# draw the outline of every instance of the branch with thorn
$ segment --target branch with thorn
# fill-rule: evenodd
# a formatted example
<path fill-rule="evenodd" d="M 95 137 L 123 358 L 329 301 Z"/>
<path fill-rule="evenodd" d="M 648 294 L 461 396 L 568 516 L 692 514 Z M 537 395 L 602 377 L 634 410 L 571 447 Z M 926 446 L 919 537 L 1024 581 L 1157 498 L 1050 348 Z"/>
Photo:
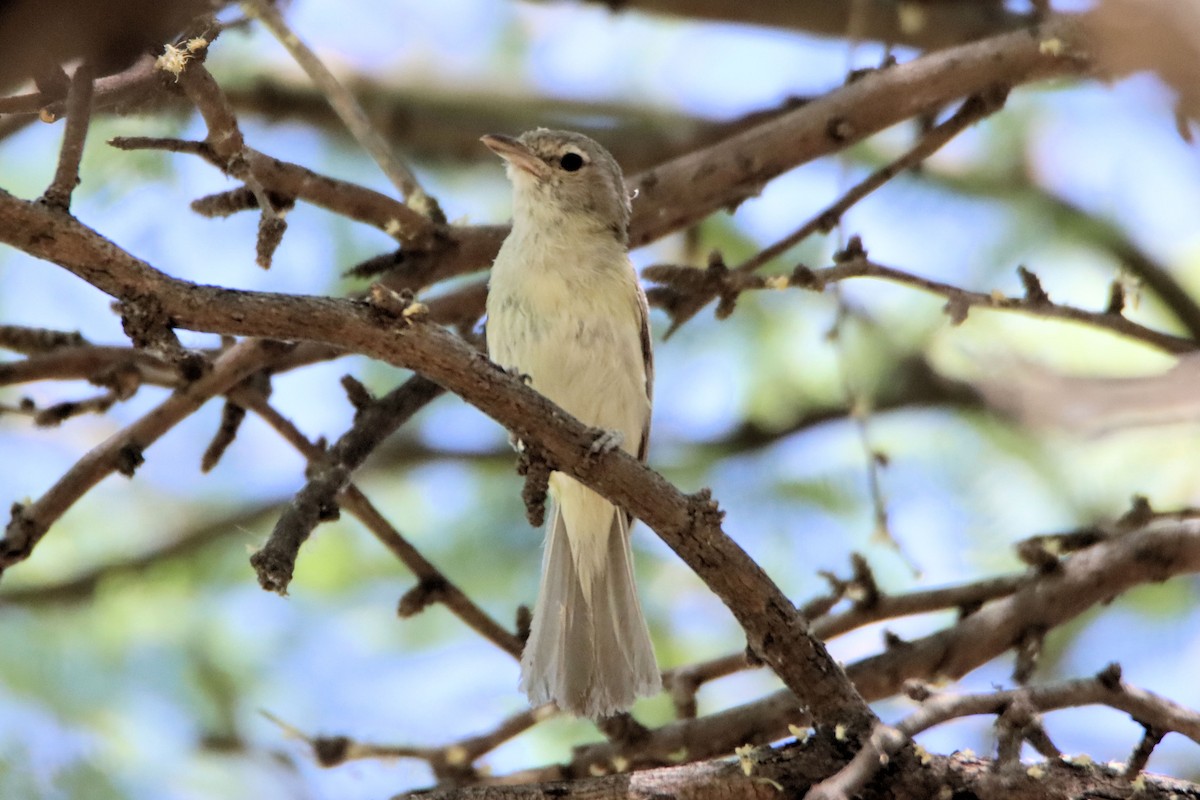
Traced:
<path fill-rule="evenodd" d="M 987 293 L 966 289 L 878 263 L 870 259 L 860 239 L 853 236 L 846 249 L 835 255 L 833 266 L 814 270 L 800 264 L 790 274 L 767 276 L 741 274 L 728 269 L 718 257 L 704 271 L 685 266 L 659 265 L 644 270 L 645 278 L 660 283 L 663 291 L 650 290 L 647 296 L 670 313 L 676 308 L 691 308 L 677 298 L 715 293 L 727 299 L 725 306 L 718 306 L 718 316 L 731 314 L 736 297 L 743 292 L 753 290 L 797 288 L 822 292 L 828 285 L 856 278 L 875 278 L 908 286 L 946 298 L 944 311 L 953 325 L 963 324 L 972 308 L 1010 311 L 1047 319 L 1073 322 L 1118 334 L 1173 354 L 1187 353 L 1196 349 L 1195 341 L 1146 327 L 1110 310 L 1092 311 L 1051 301 L 1033 272 L 1024 267 L 1017 268 L 1026 292 L 1021 297 L 1009 297 L 997 291 Z"/>
<path fill-rule="evenodd" d="M 1093 678 L 1067 681 L 1047 685 L 968 695 L 927 695 L 924 689 L 918 692 L 919 709 L 894 726 L 879 725 L 848 764 L 834 775 L 812 787 L 806 796 L 806 800 L 851 800 L 902 748 L 910 745 L 915 735 L 952 720 L 973 715 L 996 715 L 1000 724 L 1012 727 L 1018 740 L 1022 728 L 1038 713 L 1089 705 L 1101 705 L 1125 712 L 1147 728 L 1148 733 L 1135 748 L 1123 775 L 1129 780 L 1135 779 L 1154 745 L 1167 732 L 1177 732 L 1200 744 L 1200 713 L 1184 708 L 1161 696 L 1130 686 L 1122 681 L 1119 665 L 1112 664 Z M 1019 742 L 1001 736 L 1002 751 L 997 760 L 998 767 L 1019 767 Z M 1064 758 L 1041 732 L 1034 739 L 1055 758 Z M 1031 777 L 1037 777 L 1038 767 L 1031 767 L 1025 772 Z"/>

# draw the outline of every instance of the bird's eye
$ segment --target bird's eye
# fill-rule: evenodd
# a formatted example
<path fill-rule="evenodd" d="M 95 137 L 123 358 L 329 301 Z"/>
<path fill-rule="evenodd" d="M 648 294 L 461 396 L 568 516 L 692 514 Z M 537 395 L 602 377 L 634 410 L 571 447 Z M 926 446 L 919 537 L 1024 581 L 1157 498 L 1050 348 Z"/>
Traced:
<path fill-rule="evenodd" d="M 567 152 L 561 157 L 560 162 L 562 168 L 568 172 L 573 172 L 579 170 L 584 164 L 584 160 L 580 154 L 573 152 Z"/>

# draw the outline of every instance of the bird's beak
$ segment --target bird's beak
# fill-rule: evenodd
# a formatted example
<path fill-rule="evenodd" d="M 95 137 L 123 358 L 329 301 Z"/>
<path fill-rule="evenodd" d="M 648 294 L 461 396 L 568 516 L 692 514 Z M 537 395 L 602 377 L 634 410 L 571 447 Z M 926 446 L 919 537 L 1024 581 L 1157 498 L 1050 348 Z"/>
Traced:
<path fill-rule="evenodd" d="M 500 134 L 488 134 L 481 137 L 480 141 L 511 165 L 520 169 L 540 179 L 548 178 L 550 170 L 547 164 L 527 147 L 515 138 Z"/>

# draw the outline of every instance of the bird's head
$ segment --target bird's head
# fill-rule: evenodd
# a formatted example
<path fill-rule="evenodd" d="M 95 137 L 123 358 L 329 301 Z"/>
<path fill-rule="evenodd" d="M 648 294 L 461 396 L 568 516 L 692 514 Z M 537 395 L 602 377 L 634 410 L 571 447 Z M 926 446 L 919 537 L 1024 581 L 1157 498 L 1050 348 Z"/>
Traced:
<path fill-rule="evenodd" d="M 514 224 L 526 220 L 542 225 L 582 226 L 610 231 L 621 241 L 625 241 L 631 212 L 630 201 L 619 166 L 610 154 L 596 141 L 577 133 L 539 128 L 515 138 L 499 134 L 484 135 L 480 141 L 507 162 L 507 174 L 514 187 Z"/>

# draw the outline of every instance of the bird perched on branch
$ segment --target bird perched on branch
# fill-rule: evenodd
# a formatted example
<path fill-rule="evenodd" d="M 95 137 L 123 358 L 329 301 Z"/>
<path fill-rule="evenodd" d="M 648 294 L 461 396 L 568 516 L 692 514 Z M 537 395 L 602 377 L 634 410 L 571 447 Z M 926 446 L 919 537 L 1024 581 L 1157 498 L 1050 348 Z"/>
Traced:
<path fill-rule="evenodd" d="M 652 360 L 646 300 L 628 256 L 629 197 L 618 164 L 601 145 L 577 133 L 538 129 L 519 136 L 486 135 L 481 140 L 504 160 L 513 189 L 513 225 L 492 267 L 487 305 L 487 342 L 491 358 L 502 366 L 528 376 L 531 386 L 581 421 L 605 432 L 596 440 L 599 450 L 618 446 L 645 460 L 651 412 Z M 575 715 L 598 718 L 627 710 L 637 698 L 662 689 L 650 636 L 636 592 L 630 543 L 631 515 L 567 475 L 555 471 L 549 480 L 552 497 L 539 593 L 521 664 L 521 687 L 534 705 L 550 701 Z"/>

